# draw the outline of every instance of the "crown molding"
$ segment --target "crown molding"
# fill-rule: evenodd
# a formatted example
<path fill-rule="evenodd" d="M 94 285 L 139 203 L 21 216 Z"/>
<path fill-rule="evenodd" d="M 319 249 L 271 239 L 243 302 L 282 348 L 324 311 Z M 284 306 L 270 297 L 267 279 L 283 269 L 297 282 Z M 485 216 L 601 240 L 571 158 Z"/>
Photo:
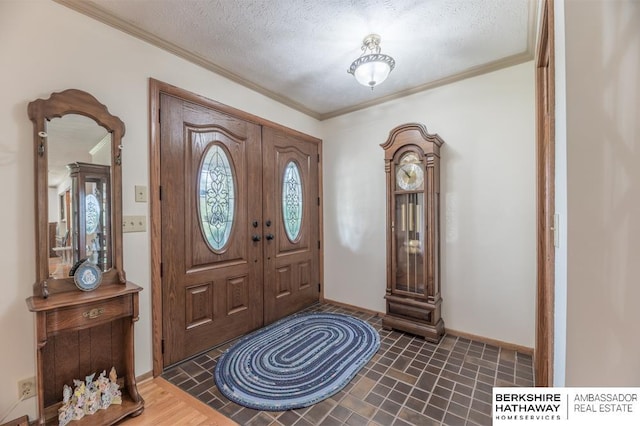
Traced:
<path fill-rule="evenodd" d="M 325 113 L 318 113 L 291 99 L 269 90 L 209 61 L 202 56 L 189 51 L 146 31 L 142 30 L 131 23 L 115 16 L 90 1 L 84 0 L 52 0 L 55 2 L 144 41 L 226 78 L 234 82 L 304 114 L 321 121 L 367 108 L 404 97 L 473 77 L 533 60 L 535 52 L 536 30 L 540 8 L 538 0 L 529 0 L 529 12 L 527 46 L 525 51 L 508 57 L 470 68 L 459 73 L 406 90 L 348 107 Z"/>
<path fill-rule="evenodd" d="M 527 51 L 479 66 L 470 68 L 462 72 L 409 89 L 370 101 L 358 104 L 351 107 L 340 109 L 320 116 L 320 120 L 324 120 L 353 112 L 422 92 L 463 80 L 513 66 L 533 60 L 533 56 L 528 50 Z"/>
<path fill-rule="evenodd" d="M 320 114 L 290 99 L 280 95 L 237 75 L 230 71 L 215 64 L 201 56 L 178 46 L 153 34 L 146 31 L 142 30 L 131 23 L 115 16 L 101 8 L 91 1 L 79 0 L 53 0 L 53 1 L 80 13 L 144 41 L 226 78 L 251 90 L 255 91 L 296 110 L 317 119 L 320 119 Z"/>

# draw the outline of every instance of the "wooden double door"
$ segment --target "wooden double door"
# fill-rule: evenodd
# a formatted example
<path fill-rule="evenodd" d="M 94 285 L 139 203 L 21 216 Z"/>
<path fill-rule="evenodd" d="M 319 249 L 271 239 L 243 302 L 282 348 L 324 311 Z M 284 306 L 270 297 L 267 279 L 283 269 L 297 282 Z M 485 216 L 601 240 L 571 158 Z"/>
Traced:
<path fill-rule="evenodd" d="M 161 255 L 163 366 L 168 366 L 297 311 L 318 301 L 320 288 L 319 253 L 319 141 L 276 126 L 271 127 L 225 113 L 204 105 L 161 93 L 160 110 Z"/>

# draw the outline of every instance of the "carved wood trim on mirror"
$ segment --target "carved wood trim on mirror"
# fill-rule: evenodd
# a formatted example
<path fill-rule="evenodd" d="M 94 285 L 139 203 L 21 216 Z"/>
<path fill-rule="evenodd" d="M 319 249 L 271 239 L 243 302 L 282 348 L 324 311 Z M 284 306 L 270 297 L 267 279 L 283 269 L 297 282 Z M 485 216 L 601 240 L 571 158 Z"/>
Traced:
<path fill-rule="evenodd" d="M 33 123 L 34 138 L 36 209 L 36 281 L 34 287 L 34 295 L 46 296 L 51 293 L 77 290 L 71 277 L 56 276 L 50 269 L 49 260 L 49 219 L 50 215 L 49 206 L 53 204 L 49 202 L 49 173 L 51 154 L 50 147 L 52 143 L 48 131 L 48 124 L 55 118 L 78 115 L 94 120 L 111 137 L 110 150 L 107 160 L 111 167 L 111 196 L 109 202 L 109 219 L 105 222 L 110 224 L 110 231 L 106 241 L 112 249 L 107 251 L 110 255 L 112 267 L 103 271 L 102 285 L 117 284 L 124 284 L 126 279 L 122 264 L 122 227 L 121 204 L 121 162 L 122 138 L 125 132 L 125 125 L 119 118 L 109 113 L 108 109 L 90 94 L 76 89 L 69 89 L 62 92 L 54 93 L 47 99 L 39 99 L 30 103 L 28 107 L 29 118 Z M 76 261 L 85 257 L 81 247 L 75 247 L 82 252 L 68 257 Z M 72 194 L 77 205 L 83 204 L 78 194 Z M 67 158 L 69 164 L 77 162 L 79 158 Z M 71 214 L 67 214 L 66 223 L 72 223 Z M 65 235 L 58 235 L 63 240 Z M 73 234 L 69 236 L 73 242 Z M 64 253 L 64 245 L 60 251 Z"/>

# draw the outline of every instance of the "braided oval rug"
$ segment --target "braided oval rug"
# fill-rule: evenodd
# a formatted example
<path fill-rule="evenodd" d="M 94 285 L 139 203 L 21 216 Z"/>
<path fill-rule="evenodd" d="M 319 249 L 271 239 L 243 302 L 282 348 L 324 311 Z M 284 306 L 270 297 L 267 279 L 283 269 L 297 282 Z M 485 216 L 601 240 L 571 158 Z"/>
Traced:
<path fill-rule="evenodd" d="M 328 313 L 308 313 L 290 316 L 244 337 L 224 352 L 218 360 L 214 374 L 217 387 L 228 399 L 242 406 L 265 411 L 281 411 L 309 406 L 329 397 L 341 390 L 373 356 L 381 345 L 378 332 L 365 321 L 347 315 Z"/>

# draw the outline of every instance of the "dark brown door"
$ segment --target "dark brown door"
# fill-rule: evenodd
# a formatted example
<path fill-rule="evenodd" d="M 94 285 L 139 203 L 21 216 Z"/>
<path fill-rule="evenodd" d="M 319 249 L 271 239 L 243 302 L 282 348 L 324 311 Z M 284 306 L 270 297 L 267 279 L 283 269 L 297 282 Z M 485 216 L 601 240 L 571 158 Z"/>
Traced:
<path fill-rule="evenodd" d="M 318 148 L 317 144 L 265 126 L 263 130 L 264 198 L 264 259 L 265 263 L 264 286 L 264 319 L 267 324 L 312 304 L 319 299 L 319 210 L 318 177 Z"/>
<path fill-rule="evenodd" d="M 161 139 L 160 158 L 162 257 L 162 294 L 164 363 L 165 367 L 259 327 L 263 322 L 263 248 L 260 234 L 262 219 L 262 190 L 261 130 L 259 126 L 174 97 L 161 94 Z"/>

